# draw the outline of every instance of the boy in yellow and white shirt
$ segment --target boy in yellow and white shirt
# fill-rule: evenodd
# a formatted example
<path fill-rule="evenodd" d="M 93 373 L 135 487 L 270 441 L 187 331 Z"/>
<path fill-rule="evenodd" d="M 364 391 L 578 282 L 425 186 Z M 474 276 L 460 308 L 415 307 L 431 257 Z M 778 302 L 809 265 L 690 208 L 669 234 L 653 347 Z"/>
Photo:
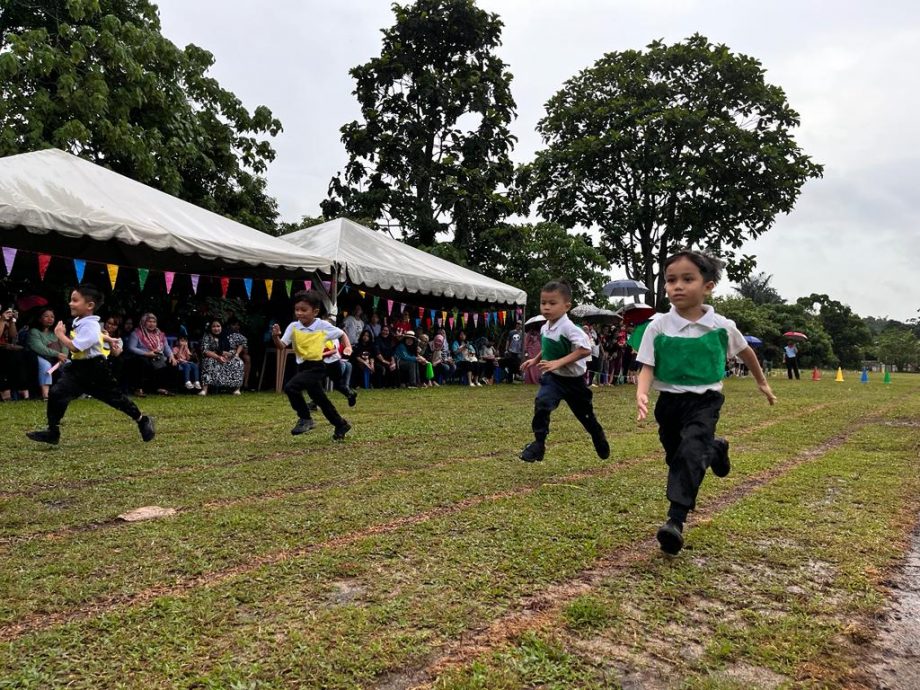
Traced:
<path fill-rule="evenodd" d="M 277 348 L 282 349 L 293 345 L 299 372 L 284 387 L 284 391 L 298 416 L 298 422 L 290 432 L 295 436 L 311 430 L 316 427 L 303 394 L 304 390 L 334 427 L 333 440 L 343 440 L 351 425 L 338 412 L 325 393 L 323 386 L 326 371 L 323 359 L 323 353 L 328 340 L 342 339 L 344 345 L 343 354 L 350 355 L 351 345 L 345 332 L 327 321 L 317 318 L 323 301 L 318 291 L 308 290 L 294 295 L 294 311 L 296 320 L 290 323 L 282 334 L 279 324 L 272 326 L 272 336 Z"/>

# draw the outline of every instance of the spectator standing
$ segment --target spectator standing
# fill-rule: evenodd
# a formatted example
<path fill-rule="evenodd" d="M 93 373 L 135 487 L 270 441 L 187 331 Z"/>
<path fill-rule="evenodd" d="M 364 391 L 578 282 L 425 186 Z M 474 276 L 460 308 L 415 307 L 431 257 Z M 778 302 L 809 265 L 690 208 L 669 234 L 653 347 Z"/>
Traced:
<path fill-rule="evenodd" d="M 798 353 L 796 344 L 791 340 L 789 340 L 784 348 L 784 358 L 787 370 L 788 379 L 793 379 L 793 374 L 796 380 L 800 380 L 800 375 L 797 355 Z"/>
<path fill-rule="evenodd" d="M 519 320 L 515 325 L 514 329 L 508 334 L 504 355 L 503 364 L 506 374 L 505 382 L 509 384 L 513 383 L 515 377 L 519 372 L 524 350 L 524 336 L 522 324 Z"/>

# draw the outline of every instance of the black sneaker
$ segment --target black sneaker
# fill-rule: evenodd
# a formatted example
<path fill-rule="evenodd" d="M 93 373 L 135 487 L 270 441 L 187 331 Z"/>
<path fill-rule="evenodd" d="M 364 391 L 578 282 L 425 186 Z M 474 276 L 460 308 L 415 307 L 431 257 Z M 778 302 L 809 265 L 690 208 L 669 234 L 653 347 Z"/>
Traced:
<path fill-rule="evenodd" d="M 599 458 L 604 459 L 608 459 L 610 455 L 610 446 L 603 431 L 601 430 L 597 433 L 592 435 L 592 439 L 594 447 Z"/>
<path fill-rule="evenodd" d="M 356 404 L 357 400 L 357 391 L 353 389 L 349 389 L 350 391 L 347 397 L 348 406 L 353 408 Z"/>
<path fill-rule="evenodd" d="M 520 454 L 520 459 L 526 462 L 536 462 L 544 460 L 545 450 L 545 446 L 543 442 L 535 441 L 524 447 L 524 448 Z"/>
<path fill-rule="evenodd" d="M 54 445 L 58 444 L 60 437 L 60 432 L 58 428 L 48 428 L 38 431 L 26 432 L 26 436 L 31 440 Z"/>
<path fill-rule="evenodd" d="M 344 440 L 347 433 L 352 429 L 351 425 L 347 421 L 343 420 L 343 422 L 335 428 L 333 435 L 333 440 L 338 441 Z"/>
<path fill-rule="evenodd" d="M 659 528 L 656 535 L 662 551 L 670 555 L 677 555 L 683 547 L 684 541 L 682 533 L 683 524 L 673 519 L 668 519 L 666 523 Z"/>
<path fill-rule="evenodd" d="M 729 447 L 729 443 L 725 438 L 717 437 L 714 442 L 718 452 L 717 458 L 711 463 L 711 468 L 714 475 L 721 478 L 726 476 L 730 473 L 731 467 L 728 453 Z"/>
<path fill-rule="evenodd" d="M 291 430 L 291 435 L 299 435 L 307 432 L 311 430 L 315 427 L 315 421 L 311 418 L 300 418 L 295 426 Z"/>
<path fill-rule="evenodd" d="M 143 442 L 149 442 L 153 440 L 156 434 L 154 420 L 145 414 L 137 423 Z"/>

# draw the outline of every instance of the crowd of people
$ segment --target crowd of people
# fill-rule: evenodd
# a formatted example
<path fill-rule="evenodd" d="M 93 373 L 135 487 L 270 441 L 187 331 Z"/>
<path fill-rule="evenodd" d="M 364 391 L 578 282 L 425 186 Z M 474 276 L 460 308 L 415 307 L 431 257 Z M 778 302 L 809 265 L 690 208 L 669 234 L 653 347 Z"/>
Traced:
<path fill-rule="evenodd" d="M 531 384 L 539 383 L 537 371 L 521 372 L 520 363 L 540 350 L 540 323 L 525 328 L 519 321 L 500 333 L 469 335 L 464 331 L 414 326 L 408 311 L 390 318 L 374 312 L 366 313 L 357 305 L 338 323 L 353 347 L 350 356 L 327 354 L 326 363 L 337 361 L 346 386 L 357 388 L 419 388 L 455 384 L 476 387 L 519 381 Z M 202 395 L 222 391 L 238 395 L 254 382 L 251 343 L 263 348 L 272 346 L 269 334 L 245 336 L 239 318 L 209 319 L 199 335 L 179 323 L 170 335 L 162 329 L 157 314 L 149 312 L 137 316 L 110 314 L 102 322 L 102 328 L 111 341 L 105 349 L 109 365 L 123 391 L 139 398 L 151 394 L 169 396 L 181 392 Z M 21 320 L 15 307 L 7 306 L 0 317 L 0 400 L 27 399 L 36 395 L 47 401 L 49 386 L 69 354 L 54 335 L 54 324 L 68 317 L 47 306 L 34 309 Z M 635 383 L 634 352 L 626 342 L 629 330 L 621 326 L 583 326 L 592 343 L 592 357 L 588 364 L 587 384 L 595 386 Z"/>

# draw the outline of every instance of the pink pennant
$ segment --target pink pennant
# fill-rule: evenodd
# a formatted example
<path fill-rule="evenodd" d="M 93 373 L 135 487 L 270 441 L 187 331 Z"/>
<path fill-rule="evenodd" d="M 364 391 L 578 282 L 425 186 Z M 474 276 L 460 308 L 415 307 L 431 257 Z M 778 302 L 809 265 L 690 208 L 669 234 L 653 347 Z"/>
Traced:
<path fill-rule="evenodd" d="M 452 316 L 448 318 L 448 322 L 451 330 L 454 330 L 455 326 L 455 317 Z"/>
<path fill-rule="evenodd" d="M 305 283 L 305 290 L 309 291 L 310 290 L 312 289 L 312 280 L 306 280 Z"/>
<path fill-rule="evenodd" d="M 191 274 L 191 280 L 192 288 L 195 295 L 198 291 L 198 286 L 200 277 L 198 274 Z"/>
<path fill-rule="evenodd" d="M 390 299 L 387 300 L 388 315 L 392 314 L 393 307 L 394 305 L 394 301 Z"/>
<path fill-rule="evenodd" d="M 175 276 L 175 272 L 167 271 L 165 274 L 165 279 L 167 294 L 170 294 L 172 289 Z"/>
<path fill-rule="evenodd" d="M 3 247 L 3 258 L 7 273 L 7 275 L 10 275 L 12 271 L 15 259 L 17 253 L 17 249 L 13 248 Z"/>

